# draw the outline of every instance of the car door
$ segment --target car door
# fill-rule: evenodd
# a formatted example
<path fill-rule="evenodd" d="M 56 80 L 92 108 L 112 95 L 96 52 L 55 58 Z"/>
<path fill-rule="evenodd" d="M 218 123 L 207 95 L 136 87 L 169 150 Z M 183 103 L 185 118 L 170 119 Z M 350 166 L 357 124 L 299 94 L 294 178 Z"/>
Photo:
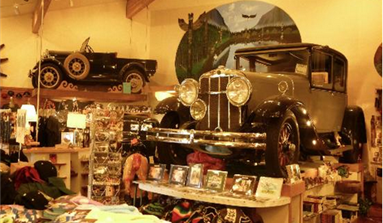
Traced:
<path fill-rule="evenodd" d="M 346 62 L 339 58 L 329 53 L 315 49 L 312 54 L 311 63 L 311 93 L 310 91 L 311 96 L 310 115 L 314 125 L 315 125 L 319 133 L 327 132 L 340 131 L 345 107 L 347 106 L 346 84 L 345 79 L 347 70 L 346 69 Z"/>

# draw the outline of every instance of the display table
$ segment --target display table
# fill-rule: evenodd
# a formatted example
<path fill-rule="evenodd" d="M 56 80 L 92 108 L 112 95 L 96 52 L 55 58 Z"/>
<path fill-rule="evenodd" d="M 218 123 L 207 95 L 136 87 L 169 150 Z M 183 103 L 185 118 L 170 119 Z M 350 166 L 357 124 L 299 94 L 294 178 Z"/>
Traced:
<path fill-rule="evenodd" d="M 242 197 L 235 197 L 231 195 L 228 195 L 228 191 L 220 193 L 216 193 L 200 189 L 187 187 L 183 187 L 150 181 L 134 181 L 138 185 L 139 189 L 154 193 L 180 198 L 224 205 L 247 208 L 251 208 L 250 212 L 254 212 L 260 215 L 263 219 L 265 223 L 271 222 L 286 223 L 298 223 L 303 222 L 302 210 L 301 209 L 303 201 L 302 195 L 305 187 L 303 182 L 295 184 L 287 184 L 283 185 L 282 196 L 278 199 L 273 200 L 257 199 L 253 196 L 248 198 Z"/>
<path fill-rule="evenodd" d="M 204 190 L 187 187 L 179 187 L 167 184 L 161 184 L 151 181 L 141 182 L 143 181 L 138 181 L 139 188 L 146 191 L 169 196 L 182 198 L 210 203 L 220 204 L 225 205 L 230 205 L 240 207 L 262 208 L 265 207 L 274 207 L 286 205 L 291 202 L 291 198 L 284 196 L 279 199 L 273 200 L 257 200 L 253 197 L 247 199 L 243 197 L 236 197 L 225 195 L 220 193 L 208 192 Z"/>
<path fill-rule="evenodd" d="M 23 152 L 27 157 L 30 163 L 33 163 L 40 160 L 48 160 L 52 162 L 56 166 L 58 173 L 58 177 L 60 177 L 65 181 L 66 187 L 77 193 L 80 192 L 81 188 L 80 177 L 82 170 L 80 162 L 80 157 L 84 155 L 89 155 L 89 148 L 81 148 L 77 147 L 71 148 L 66 148 L 44 147 L 37 147 L 29 149 L 24 149 Z M 78 174 L 71 176 L 71 170 Z"/>

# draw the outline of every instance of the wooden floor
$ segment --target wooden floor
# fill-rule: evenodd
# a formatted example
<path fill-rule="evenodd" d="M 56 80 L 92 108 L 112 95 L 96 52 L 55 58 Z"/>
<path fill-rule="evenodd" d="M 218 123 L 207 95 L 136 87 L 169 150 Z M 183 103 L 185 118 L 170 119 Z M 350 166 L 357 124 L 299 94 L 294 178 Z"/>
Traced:
<path fill-rule="evenodd" d="M 367 217 L 359 217 L 357 223 L 382 223 L 382 205 L 380 204 L 375 204 L 370 208 L 369 213 Z"/>

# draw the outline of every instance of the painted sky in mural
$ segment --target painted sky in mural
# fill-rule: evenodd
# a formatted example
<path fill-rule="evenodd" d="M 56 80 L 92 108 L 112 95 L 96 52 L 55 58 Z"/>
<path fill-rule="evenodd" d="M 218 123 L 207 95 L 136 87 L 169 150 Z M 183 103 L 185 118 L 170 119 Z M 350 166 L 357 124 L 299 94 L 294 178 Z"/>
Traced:
<path fill-rule="evenodd" d="M 180 43 L 177 51 L 175 65 L 178 79 L 180 83 L 186 78 L 193 78 L 198 80 L 200 75 L 221 65 L 234 69 L 234 53 L 236 49 L 262 45 L 281 44 L 295 42 L 301 42 L 299 30 L 289 15 L 280 8 L 265 2 L 251 1 L 241 1 L 220 6 L 208 12 L 203 13 L 198 17 L 189 12 L 187 21 L 179 19 L 179 26 L 185 33 Z"/>

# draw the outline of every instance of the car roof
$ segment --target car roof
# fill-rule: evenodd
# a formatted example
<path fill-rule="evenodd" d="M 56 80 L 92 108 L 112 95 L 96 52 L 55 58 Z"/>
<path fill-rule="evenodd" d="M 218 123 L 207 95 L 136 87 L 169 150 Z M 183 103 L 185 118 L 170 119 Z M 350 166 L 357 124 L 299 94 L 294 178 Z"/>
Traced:
<path fill-rule="evenodd" d="M 347 61 L 346 57 L 343 54 L 338 51 L 327 46 L 317 45 L 319 44 L 305 43 L 288 43 L 284 44 L 266 45 L 261 46 L 244 48 L 239 49 L 235 51 L 235 54 L 243 54 L 250 53 L 256 51 L 276 50 L 277 49 L 285 49 L 304 48 L 322 48 L 323 51 L 328 51 L 333 54 L 335 54 L 340 57 L 344 59 L 347 63 Z"/>

